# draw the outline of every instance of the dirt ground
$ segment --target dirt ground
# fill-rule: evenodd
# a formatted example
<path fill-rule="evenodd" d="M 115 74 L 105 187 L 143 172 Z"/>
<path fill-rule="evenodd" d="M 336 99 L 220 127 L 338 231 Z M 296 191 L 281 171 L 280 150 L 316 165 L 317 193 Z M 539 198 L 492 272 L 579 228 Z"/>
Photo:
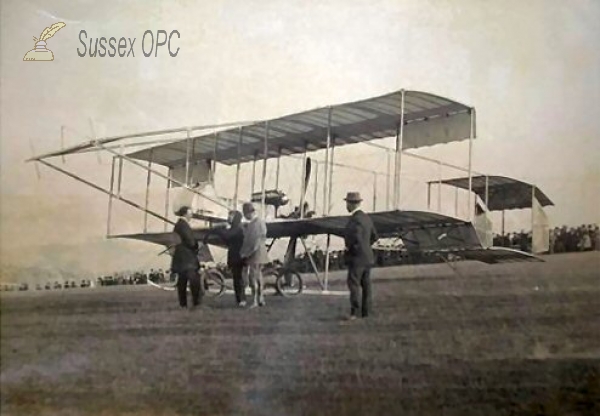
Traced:
<path fill-rule="evenodd" d="M 174 293 L 145 287 L 116 287 L 2 294 L 1 301 L 1 415 L 398 415 L 600 415 L 600 252 L 546 256 L 546 263 L 495 265 L 459 263 L 459 277 L 443 264 L 374 270 L 375 312 L 371 319 L 348 322 L 341 320 L 348 312 L 348 296 L 303 295 L 292 299 L 270 296 L 264 309 L 245 310 L 235 307 L 232 294 L 208 300 L 199 311 L 178 310 Z M 343 274 L 335 274 L 332 288 L 343 288 Z M 310 286 L 315 278 L 305 276 Z"/>

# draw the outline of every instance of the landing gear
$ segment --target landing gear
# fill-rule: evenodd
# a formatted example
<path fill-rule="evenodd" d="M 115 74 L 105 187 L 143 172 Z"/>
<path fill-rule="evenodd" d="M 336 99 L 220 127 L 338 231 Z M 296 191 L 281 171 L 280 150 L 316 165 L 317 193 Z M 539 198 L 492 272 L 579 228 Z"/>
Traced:
<path fill-rule="evenodd" d="M 290 297 L 298 295 L 302 293 L 303 289 L 303 281 L 299 273 L 295 271 L 287 269 L 282 269 L 278 271 L 276 282 L 276 288 L 278 293 L 285 297 Z"/>
<path fill-rule="evenodd" d="M 212 268 L 210 269 L 206 269 L 199 271 L 201 278 L 202 287 L 205 294 L 210 297 L 219 297 L 225 292 L 225 279 L 221 272 L 216 269 Z M 148 284 L 163 290 L 170 291 L 175 291 L 177 287 L 177 276 L 173 279 L 168 281 L 151 282 L 153 281 L 148 280 Z"/>

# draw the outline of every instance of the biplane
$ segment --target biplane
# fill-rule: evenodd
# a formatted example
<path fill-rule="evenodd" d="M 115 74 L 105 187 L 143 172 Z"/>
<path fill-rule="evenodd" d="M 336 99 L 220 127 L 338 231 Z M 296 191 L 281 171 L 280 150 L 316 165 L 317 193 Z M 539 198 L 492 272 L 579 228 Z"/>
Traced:
<path fill-rule="evenodd" d="M 238 123 L 228 125 L 192 127 L 101 138 L 39 156 L 30 159 L 69 176 L 107 194 L 109 198 L 107 237 L 139 240 L 168 247 L 178 243 L 177 235 L 167 230 L 167 224 L 173 224 L 173 211 L 183 204 L 190 205 L 203 225 L 194 229 L 196 239 L 209 245 L 223 245 L 211 230 L 226 218 L 228 210 L 238 207 L 243 201 L 253 201 L 266 219 L 269 240 L 290 238 L 286 259 L 294 257 L 296 242 L 312 235 L 327 235 L 327 257 L 331 235 L 342 237 L 348 216 L 331 214 L 333 169 L 338 165 L 334 158 L 335 148 L 395 137 L 395 147 L 387 149 L 394 154 L 393 173 L 388 163 L 387 179 L 392 182 L 390 203 L 386 210 L 369 213 L 380 237 L 400 239 L 410 251 L 434 252 L 445 258 L 458 257 L 490 263 L 510 261 L 540 261 L 536 256 L 520 251 L 483 245 L 473 223 L 477 195 L 473 197 L 472 146 L 475 136 L 475 109 L 450 99 L 421 91 L 402 90 L 359 101 L 319 108 L 268 120 Z M 468 218 L 461 219 L 429 211 L 402 210 L 400 182 L 403 155 L 409 154 L 407 150 L 465 140 L 469 140 L 469 162 L 465 187 L 468 191 Z M 113 156 L 110 185 L 108 189 L 87 180 L 53 163 L 50 159 L 91 151 L 107 152 Z M 285 156 L 302 158 L 301 192 L 295 215 L 279 216 L 279 209 L 291 202 L 284 190 L 279 189 L 280 161 Z M 121 201 L 144 213 L 144 230 L 138 233 L 111 234 L 111 209 L 113 201 Z M 145 203 L 137 203 L 124 197 L 120 192 L 122 171 L 124 162 L 143 168 L 148 174 Z M 309 213 L 306 195 L 312 165 L 310 153 L 323 154 L 322 201 L 317 205 L 317 181 L 315 177 L 313 211 Z M 148 188 L 152 175 L 161 177 L 167 184 L 164 214 L 148 207 Z M 214 180 L 219 164 L 236 168 L 235 185 L 229 190 L 216 189 Z M 252 164 L 251 190 L 245 194 L 240 189 L 240 166 L 244 164 Z M 147 228 L 148 215 L 160 219 L 166 227 L 162 232 L 149 232 Z M 267 164 L 274 161 L 276 165 L 275 187 L 268 189 L 266 181 Z M 327 290 L 328 261 L 326 261 L 323 288 Z M 256 167 L 261 161 L 262 171 L 258 185 Z M 267 215 L 269 208 L 273 209 L 273 215 Z M 154 139 L 140 143 L 140 139 Z"/>

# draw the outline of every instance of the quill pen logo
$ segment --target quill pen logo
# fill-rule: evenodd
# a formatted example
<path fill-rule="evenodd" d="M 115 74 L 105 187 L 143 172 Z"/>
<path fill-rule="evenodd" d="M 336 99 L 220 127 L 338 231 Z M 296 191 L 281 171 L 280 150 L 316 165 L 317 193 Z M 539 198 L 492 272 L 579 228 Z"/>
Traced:
<path fill-rule="evenodd" d="M 32 38 L 36 41 L 35 48 L 27 52 L 22 61 L 54 61 L 54 56 L 52 51 L 46 48 L 47 43 L 46 41 L 52 37 L 62 28 L 66 26 L 66 24 L 62 22 L 58 22 L 44 29 L 39 39 L 34 37 Z"/>

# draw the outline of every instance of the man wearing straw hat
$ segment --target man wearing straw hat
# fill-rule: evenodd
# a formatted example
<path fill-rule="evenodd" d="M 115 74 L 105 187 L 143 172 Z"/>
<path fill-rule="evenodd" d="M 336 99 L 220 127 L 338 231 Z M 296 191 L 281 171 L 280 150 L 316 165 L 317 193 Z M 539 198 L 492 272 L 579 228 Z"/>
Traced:
<path fill-rule="evenodd" d="M 245 271 L 249 277 L 249 281 L 252 291 L 253 303 L 249 306 L 252 308 L 265 305 L 262 276 L 262 266 L 269 262 L 266 246 L 266 242 L 267 228 L 264 220 L 260 218 L 256 215 L 255 209 L 252 203 L 244 203 L 242 208 L 243 214 L 247 221 L 244 232 L 243 244 L 240 250 L 240 255 L 246 267 Z"/>
<path fill-rule="evenodd" d="M 371 311 L 372 301 L 372 290 L 370 278 L 370 271 L 374 263 L 374 254 L 371 246 L 378 238 L 376 231 L 370 217 L 360 209 L 361 197 L 359 192 L 348 192 L 345 198 L 347 210 L 351 215 L 345 229 L 345 257 L 348 268 L 347 282 L 350 293 L 350 313 L 349 320 L 355 320 L 359 315 L 364 318 L 368 317 Z M 360 298 L 362 289 L 362 303 Z"/>

